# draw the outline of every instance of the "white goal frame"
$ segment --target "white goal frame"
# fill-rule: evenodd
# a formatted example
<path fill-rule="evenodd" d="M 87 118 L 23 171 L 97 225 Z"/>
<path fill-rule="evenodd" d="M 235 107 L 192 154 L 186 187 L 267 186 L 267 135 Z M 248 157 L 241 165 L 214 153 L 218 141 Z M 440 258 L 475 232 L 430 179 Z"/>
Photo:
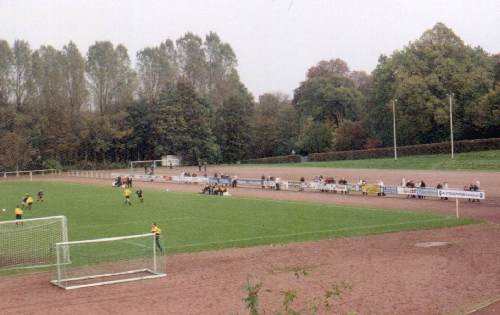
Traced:
<path fill-rule="evenodd" d="M 14 225 L 21 224 L 38 221 L 49 221 L 56 220 L 60 219 L 61 227 L 61 234 L 63 242 L 68 242 L 68 237 L 67 218 L 61 214 L 60 216 L 54 216 L 25 219 L 16 220 L 0 221 L 0 225 L 6 225 L 10 224 Z M 58 261 L 65 261 L 66 263 L 70 260 L 69 255 L 65 250 L 62 257 L 56 258 L 57 259 L 54 263 L 50 264 L 35 264 L 31 265 L 15 266 L 4 268 L 0 268 L 0 270 L 25 269 L 34 268 L 41 268 L 50 267 L 58 264 Z M 54 249 L 55 251 L 57 243 L 53 243 Z"/>
<path fill-rule="evenodd" d="M 112 284 L 164 277 L 166 276 L 166 273 L 158 271 L 158 264 L 157 260 L 158 256 L 157 251 L 155 235 L 151 232 L 146 234 L 132 235 L 127 236 L 103 238 L 90 240 L 60 242 L 56 244 L 57 264 L 57 279 L 49 281 L 54 285 L 67 290 L 74 289 Z M 153 269 L 146 268 L 129 270 L 115 273 L 108 273 L 69 278 L 63 278 L 62 273 L 62 268 L 69 263 L 64 262 L 64 257 L 60 257 L 60 247 L 62 252 L 68 251 L 71 252 L 70 246 L 74 244 L 84 244 L 93 243 L 110 242 L 129 239 L 143 238 L 146 237 L 150 237 L 153 251 Z M 94 283 L 71 285 L 65 284 L 72 281 L 82 281 L 87 280 L 98 279 L 103 277 L 103 280 Z M 141 274 L 139 273 L 148 273 L 148 275 L 140 275 L 124 279 L 110 280 L 106 280 L 106 278 L 125 275 Z M 83 269 L 86 266 L 82 266 Z"/>
<path fill-rule="evenodd" d="M 134 175 L 134 169 L 135 171 L 134 165 L 137 164 L 142 164 L 147 163 L 152 164 L 153 170 L 155 171 L 158 166 L 157 167 L 157 163 L 160 163 L 160 167 L 163 160 L 139 160 L 135 161 L 130 161 L 130 174 L 133 175 Z"/>

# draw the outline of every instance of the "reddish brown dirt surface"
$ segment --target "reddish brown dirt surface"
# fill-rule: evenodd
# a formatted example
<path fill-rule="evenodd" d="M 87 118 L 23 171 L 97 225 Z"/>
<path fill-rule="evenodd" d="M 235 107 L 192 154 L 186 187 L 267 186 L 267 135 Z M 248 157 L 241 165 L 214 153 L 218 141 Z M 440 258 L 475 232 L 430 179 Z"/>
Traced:
<path fill-rule="evenodd" d="M 461 202 L 461 215 L 484 219 L 490 223 L 444 229 L 397 233 L 292 244 L 284 246 L 268 246 L 174 255 L 167 259 L 168 276 L 162 279 L 70 291 L 64 291 L 48 284 L 49 274 L 36 274 L 0 278 L 0 314 L 135 314 L 140 313 L 165 314 L 247 314 L 242 298 L 246 295 L 242 288 L 248 277 L 263 284 L 261 291 L 261 304 L 269 314 L 278 309 L 281 299 L 280 290 L 296 289 L 298 294 L 297 306 L 305 306 L 316 297 L 321 297 L 332 284 L 345 281 L 352 285 L 352 290 L 344 294 L 332 310 L 321 310 L 318 314 L 347 314 L 352 311 L 362 314 L 466 314 L 471 311 L 480 308 L 475 314 L 500 314 L 499 303 L 482 308 L 500 297 L 500 225 L 500 188 L 499 173 L 463 172 L 344 170 L 246 167 L 238 168 L 209 169 L 211 173 L 218 171 L 243 177 L 259 177 L 263 174 L 292 179 L 305 175 L 310 178 L 314 175 L 345 177 L 354 181 L 361 177 L 369 181 L 382 178 L 386 184 L 396 184 L 404 175 L 407 179 L 424 180 L 430 185 L 446 180 L 453 187 L 460 187 L 479 178 L 482 187 L 487 193 L 487 201 L 478 203 Z M 238 196 L 358 205 L 382 208 L 393 208 L 454 214 L 455 202 L 393 198 L 350 196 L 305 192 L 263 191 L 259 189 L 235 189 L 230 192 Z M 140 187 L 168 188 L 174 191 L 199 191 L 200 187 L 195 185 L 136 183 Z M 59 180 L 108 185 L 110 181 L 104 180 L 58 177 Z M 425 248 L 416 247 L 415 243 L 424 241 L 448 241 L 448 246 Z M 308 272 L 297 279 L 293 272 L 297 269 L 304 269 Z M 178 174 L 181 170 L 174 170 L 171 174 Z"/>

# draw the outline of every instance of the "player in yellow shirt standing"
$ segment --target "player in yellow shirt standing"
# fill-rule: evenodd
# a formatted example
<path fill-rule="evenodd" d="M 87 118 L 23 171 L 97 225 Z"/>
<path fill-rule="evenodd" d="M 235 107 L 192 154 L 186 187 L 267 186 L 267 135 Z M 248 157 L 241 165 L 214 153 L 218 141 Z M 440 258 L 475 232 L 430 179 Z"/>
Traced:
<path fill-rule="evenodd" d="M 151 227 L 151 233 L 153 233 L 155 237 L 155 243 L 158 250 L 163 254 L 163 249 L 161 245 L 160 240 L 161 230 L 156 222 L 154 222 Z"/>
<path fill-rule="evenodd" d="M 125 199 L 125 203 L 129 205 L 131 205 L 130 197 L 131 197 L 132 192 L 129 188 L 125 188 L 123 192 L 124 197 Z"/>
<path fill-rule="evenodd" d="M 17 205 L 15 209 L 15 214 L 16 220 L 22 220 L 23 212 L 23 211 L 20 205 Z M 16 225 L 23 225 L 23 222 L 16 222 Z"/>
<path fill-rule="evenodd" d="M 31 210 L 33 202 L 34 201 L 32 196 L 30 195 L 28 195 L 27 198 L 27 205 L 29 210 Z"/>

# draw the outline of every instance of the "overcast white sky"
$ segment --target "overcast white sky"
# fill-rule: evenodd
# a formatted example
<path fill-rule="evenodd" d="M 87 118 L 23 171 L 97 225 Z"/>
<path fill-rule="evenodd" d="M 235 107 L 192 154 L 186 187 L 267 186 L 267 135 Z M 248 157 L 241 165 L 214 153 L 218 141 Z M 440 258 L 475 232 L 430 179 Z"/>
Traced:
<path fill-rule="evenodd" d="M 421 0 L 405 1 L 375 0 L 371 1 L 309 0 L 118 0 L 69 0 L 65 1 L 21 0 L 0 0 L 0 37 L 12 43 L 16 39 L 28 40 L 34 49 L 45 43 L 59 48 L 72 39 L 84 54 L 90 45 L 97 40 L 108 40 L 126 45 L 132 58 L 137 51 L 147 46 L 157 45 L 167 38 L 176 39 L 189 30 L 203 36 L 210 31 L 216 31 L 223 41 L 229 42 L 235 51 L 239 61 L 238 68 L 243 82 L 255 96 L 268 92 L 280 91 L 290 95 L 303 79 L 308 68 L 322 59 L 341 58 L 347 61 L 351 69 L 372 72 L 380 54 L 390 54 L 394 50 L 402 47 L 439 21 L 443 22 L 454 30 L 465 42 L 474 46 L 481 46 L 490 53 L 500 53 L 500 0 Z"/>

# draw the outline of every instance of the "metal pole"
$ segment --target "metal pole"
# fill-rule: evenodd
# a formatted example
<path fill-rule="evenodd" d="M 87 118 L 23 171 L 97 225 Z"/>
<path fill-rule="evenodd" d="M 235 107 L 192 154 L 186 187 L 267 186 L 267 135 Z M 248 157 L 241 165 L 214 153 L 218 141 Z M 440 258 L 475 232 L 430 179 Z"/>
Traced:
<path fill-rule="evenodd" d="M 451 148 L 451 158 L 454 159 L 454 148 L 453 129 L 453 121 L 452 116 L 453 118 L 452 111 L 452 95 L 450 92 L 449 97 L 449 104 L 450 110 L 449 108 L 450 116 L 450 130 Z"/>
<path fill-rule="evenodd" d="M 454 199 L 456 200 L 456 218 L 459 218 L 459 203 L 458 198 Z"/>
<path fill-rule="evenodd" d="M 396 162 L 397 158 L 397 147 L 396 130 L 396 121 L 395 108 L 395 104 L 397 100 L 398 99 L 393 99 L 392 104 L 393 102 L 393 134 L 394 152 L 394 159 Z"/>
<path fill-rule="evenodd" d="M 157 273 L 157 260 L 156 262 L 157 257 L 156 250 L 156 236 L 153 232 L 153 269 L 154 273 Z"/>

